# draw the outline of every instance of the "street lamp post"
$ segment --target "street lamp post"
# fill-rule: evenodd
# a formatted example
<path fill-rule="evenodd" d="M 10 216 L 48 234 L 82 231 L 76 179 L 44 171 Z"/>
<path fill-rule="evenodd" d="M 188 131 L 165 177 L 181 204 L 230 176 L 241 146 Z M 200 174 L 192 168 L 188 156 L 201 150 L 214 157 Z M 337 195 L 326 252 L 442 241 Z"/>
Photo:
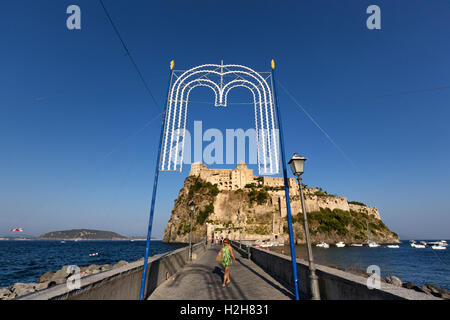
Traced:
<path fill-rule="evenodd" d="M 189 261 L 192 261 L 192 219 L 193 213 L 195 209 L 195 205 L 194 201 L 191 200 L 188 204 L 190 211 L 190 226 L 189 243 Z"/>
<path fill-rule="evenodd" d="M 297 178 L 299 186 L 300 197 L 303 215 L 305 235 L 306 239 L 309 265 L 311 285 L 312 297 L 313 300 L 320 300 L 320 293 L 319 289 L 318 278 L 315 272 L 315 264 L 314 264 L 308 225 L 307 218 L 305 203 L 303 192 L 301 175 L 304 173 L 304 164 L 307 159 L 295 153 L 289 162 L 289 164 L 293 173 Z"/>
<path fill-rule="evenodd" d="M 238 216 L 237 214 L 238 221 L 239 237 L 239 247 L 241 250 L 241 231 L 240 216 L 240 207 L 238 210 Z"/>
<path fill-rule="evenodd" d="M 205 245 L 208 245 L 208 223 L 207 221 L 205 227 L 206 225 L 206 232 Z"/>

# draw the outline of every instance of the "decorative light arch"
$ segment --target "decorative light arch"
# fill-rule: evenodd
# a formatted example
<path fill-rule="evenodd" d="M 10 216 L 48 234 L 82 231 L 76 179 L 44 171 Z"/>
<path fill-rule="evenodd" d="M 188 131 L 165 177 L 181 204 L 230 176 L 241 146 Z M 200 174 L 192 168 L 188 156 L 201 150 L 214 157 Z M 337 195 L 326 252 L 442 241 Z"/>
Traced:
<path fill-rule="evenodd" d="M 252 93 L 255 112 L 255 123 L 258 151 L 258 166 L 260 174 L 277 174 L 280 170 L 279 163 L 281 159 L 285 191 L 286 209 L 287 213 L 292 270 L 296 299 L 299 300 L 299 292 L 296 259 L 290 203 L 289 190 L 281 118 L 277 115 L 276 94 L 274 82 L 274 74 L 275 64 L 273 60 L 271 62 L 272 72 L 257 72 L 247 67 L 241 65 L 205 64 L 186 71 L 173 70 L 175 61 L 171 61 L 169 82 L 165 114 L 161 128 L 151 203 L 144 262 L 139 297 L 142 300 L 146 298 L 148 277 L 147 279 L 148 260 L 150 253 L 150 245 L 159 175 L 160 171 L 182 171 L 187 114 L 190 93 L 195 87 L 202 86 L 210 88 L 215 93 L 215 107 L 227 107 L 227 95 L 233 88 L 240 87 L 246 88 Z"/>
<path fill-rule="evenodd" d="M 233 88 L 240 87 L 246 88 L 252 93 L 255 115 L 255 125 L 257 141 L 257 154 L 259 174 L 273 175 L 280 172 L 279 160 L 278 131 L 274 98 L 272 91 L 272 78 L 270 72 L 257 72 L 247 67 L 240 65 L 206 64 L 184 71 L 175 69 L 169 88 L 169 94 L 168 98 L 160 162 L 159 167 L 161 171 L 181 171 L 184 157 L 184 145 L 189 98 L 192 90 L 196 87 L 201 86 L 210 88 L 215 93 L 215 107 L 226 107 L 228 94 Z"/>

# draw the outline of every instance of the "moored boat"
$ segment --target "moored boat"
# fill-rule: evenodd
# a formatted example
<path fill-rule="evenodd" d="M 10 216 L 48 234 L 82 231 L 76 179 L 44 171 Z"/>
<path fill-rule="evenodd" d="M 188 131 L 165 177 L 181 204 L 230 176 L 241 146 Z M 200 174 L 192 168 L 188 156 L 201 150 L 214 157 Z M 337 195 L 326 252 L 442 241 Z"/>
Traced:
<path fill-rule="evenodd" d="M 316 247 L 329 248 L 329 245 L 327 243 L 323 242 L 322 242 L 318 244 L 316 244 Z"/>
<path fill-rule="evenodd" d="M 344 243 L 341 241 L 335 244 L 337 248 L 338 247 L 340 248 L 345 247 L 345 243 Z"/>
<path fill-rule="evenodd" d="M 376 247 L 380 247 L 381 246 L 377 243 L 373 241 L 370 241 L 368 244 L 368 246 L 372 248 Z"/>

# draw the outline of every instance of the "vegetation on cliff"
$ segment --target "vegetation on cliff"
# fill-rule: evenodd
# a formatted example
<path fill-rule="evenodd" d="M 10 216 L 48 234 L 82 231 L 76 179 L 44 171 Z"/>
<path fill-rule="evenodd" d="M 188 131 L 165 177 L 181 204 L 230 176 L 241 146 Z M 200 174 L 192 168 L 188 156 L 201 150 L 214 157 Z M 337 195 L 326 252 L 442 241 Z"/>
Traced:
<path fill-rule="evenodd" d="M 237 239 L 239 230 L 243 238 L 256 239 L 272 239 L 276 234 L 278 241 L 288 241 L 288 232 L 283 188 L 279 187 L 262 186 L 258 181 L 246 185 L 243 189 L 233 190 L 219 190 L 216 185 L 204 181 L 196 176 L 188 176 L 175 202 L 171 217 L 165 230 L 163 241 L 170 242 L 189 242 L 190 212 L 187 205 L 192 199 L 196 204 L 192 219 L 193 241 L 199 241 L 206 238 L 207 224 L 214 230 L 216 236 L 222 235 Z M 355 201 L 348 202 L 345 198 L 332 195 L 319 188 L 309 189 L 305 188 L 306 200 L 311 238 L 313 242 L 325 241 L 331 243 L 342 241 L 349 243 L 356 242 L 360 243 L 365 242 L 369 239 L 367 224 L 370 229 L 370 240 L 382 243 L 392 243 L 400 241 L 398 236 L 387 228 L 380 218 L 377 209 Z M 303 217 L 298 193 L 292 190 L 291 199 L 292 217 L 295 241 L 302 244 L 305 240 L 303 225 Z"/>
<path fill-rule="evenodd" d="M 374 217 L 361 212 L 351 211 L 346 211 L 338 209 L 320 208 L 320 211 L 308 212 L 308 223 L 311 237 L 314 242 L 327 241 L 332 243 L 340 241 L 349 242 L 366 242 L 369 238 L 369 231 L 371 240 L 382 242 L 396 242 L 398 235 L 388 229 L 388 227 L 380 220 Z M 296 242 L 304 241 L 303 215 L 299 213 L 292 218 L 294 228 Z M 287 232 L 287 226 L 285 226 L 284 231 Z"/>

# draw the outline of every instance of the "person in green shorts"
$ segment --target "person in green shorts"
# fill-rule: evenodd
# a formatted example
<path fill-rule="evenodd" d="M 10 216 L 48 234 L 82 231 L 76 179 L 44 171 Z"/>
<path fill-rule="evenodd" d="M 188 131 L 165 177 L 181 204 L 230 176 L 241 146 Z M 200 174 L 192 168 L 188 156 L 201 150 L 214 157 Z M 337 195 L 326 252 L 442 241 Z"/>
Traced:
<path fill-rule="evenodd" d="M 223 245 L 221 249 L 221 263 L 224 269 L 224 278 L 222 287 L 224 287 L 230 283 L 229 271 L 229 267 L 230 267 L 232 263 L 232 259 L 233 259 L 235 264 L 237 264 L 230 242 L 228 238 L 227 238 L 223 241 Z"/>

